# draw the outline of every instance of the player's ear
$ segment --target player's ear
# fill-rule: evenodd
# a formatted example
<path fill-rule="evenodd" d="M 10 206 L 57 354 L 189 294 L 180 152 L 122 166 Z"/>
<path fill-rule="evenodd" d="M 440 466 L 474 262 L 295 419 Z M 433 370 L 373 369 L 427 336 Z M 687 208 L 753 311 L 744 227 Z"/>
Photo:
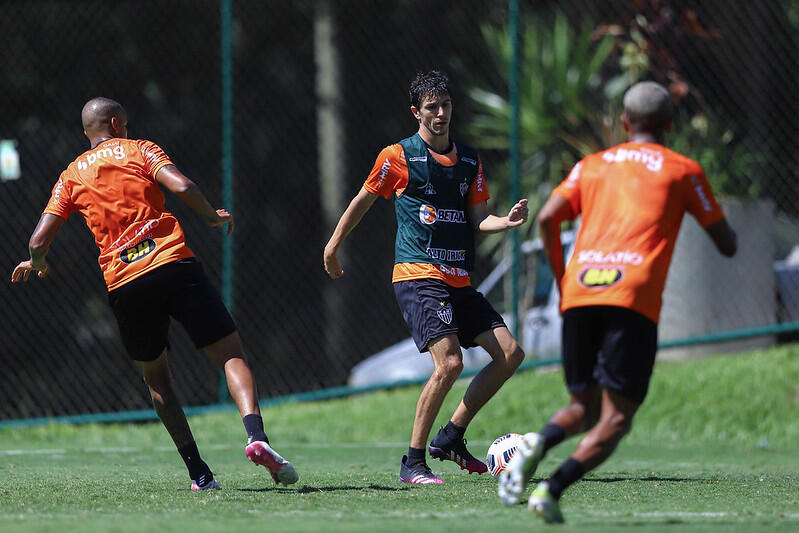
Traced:
<path fill-rule="evenodd" d="M 417 120 L 421 120 L 421 118 L 419 110 L 417 107 L 412 105 L 410 108 L 411 112 Z"/>
<path fill-rule="evenodd" d="M 621 116 L 621 119 L 624 130 L 629 133 L 630 131 L 630 124 L 628 116 L 624 112 Z"/>

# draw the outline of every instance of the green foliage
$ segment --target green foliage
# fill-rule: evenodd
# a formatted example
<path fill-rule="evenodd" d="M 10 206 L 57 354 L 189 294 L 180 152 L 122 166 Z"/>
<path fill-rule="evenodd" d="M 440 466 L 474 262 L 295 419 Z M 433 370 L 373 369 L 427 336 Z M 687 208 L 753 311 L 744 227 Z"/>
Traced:
<path fill-rule="evenodd" d="M 601 89 L 603 85 L 601 70 L 616 45 L 616 38 L 608 34 L 596 37 L 592 23 L 586 22 L 576 31 L 563 14 L 557 13 L 550 18 L 530 17 L 524 21 L 521 41 L 520 75 L 521 181 L 521 188 L 528 195 L 542 184 L 559 182 L 578 159 L 602 147 L 608 127 Z M 467 93 L 476 111 L 468 130 L 482 149 L 509 150 L 509 123 L 511 110 L 508 95 L 479 87 L 471 87 Z M 495 70 L 502 75 L 507 87 L 511 63 L 511 47 L 508 29 L 484 25 L 483 38 L 494 54 Z M 496 180 L 492 186 L 500 197 L 507 198 L 507 180 Z M 549 190 L 543 190 L 544 198 Z"/>
<path fill-rule="evenodd" d="M 692 116 L 689 121 L 668 137 L 668 143 L 671 148 L 693 159 L 701 164 L 715 193 L 719 196 L 746 199 L 756 198 L 760 196 L 762 185 L 759 177 L 763 175 L 763 170 L 768 163 L 768 147 L 754 148 L 746 138 L 736 134 L 734 127 L 727 121 L 712 112 Z"/>

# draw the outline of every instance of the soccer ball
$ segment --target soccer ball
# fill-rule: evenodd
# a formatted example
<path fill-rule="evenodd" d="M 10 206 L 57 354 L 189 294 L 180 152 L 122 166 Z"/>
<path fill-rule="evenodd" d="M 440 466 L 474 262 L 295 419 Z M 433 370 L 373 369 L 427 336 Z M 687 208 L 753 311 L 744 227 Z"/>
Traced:
<path fill-rule="evenodd" d="M 516 451 L 522 436 L 520 433 L 509 433 L 496 438 L 488 449 L 486 459 L 488 470 L 492 476 L 496 478 L 506 469 L 509 461 Z"/>

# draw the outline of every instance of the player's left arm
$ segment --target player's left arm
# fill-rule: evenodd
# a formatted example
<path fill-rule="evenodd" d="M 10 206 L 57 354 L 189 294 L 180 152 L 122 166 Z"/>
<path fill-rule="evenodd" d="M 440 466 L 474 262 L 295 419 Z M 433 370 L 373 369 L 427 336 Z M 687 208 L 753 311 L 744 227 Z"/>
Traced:
<path fill-rule="evenodd" d="M 737 235 L 724 217 L 722 219 L 704 228 L 704 229 L 714 243 L 720 253 L 727 257 L 733 257 L 737 251 Z"/>
<path fill-rule="evenodd" d="M 729 257 L 734 256 L 737 250 L 737 235 L 726 219 L 715 197 L 708 181 L 701 167 L 697 165 L 686 176 L 683 182 L 685 189 L 687 209 L 704 229 L 722 255 Z"/>
<path fill-rule="evenodd" d="M 29 240 L 29 247 L 30 259 L 19 263 L 12 273 L 11 282 L 28 281 L 31 272 L 35 271 L 38 272 L 38 277 L 43 278 L 49 276 L 50 267 L 45 258 L 52 243 L 57 233 L 64 221 L 64 219 L 56 215 L 48 213 L 44 213 L 41 217 Z"/>
<path fill-rule="evenodd" d="M 495 233 L 519 226 L 526 222 L 528 215 L 527 199 L 520 199 L 510 210 L 507 216 L 501 217 L 491 214 L 487 205 L 489 194 L 481 160 L 478 155 L 478 169 L 476 177 L 470 186 L 466 197 L 467 213 L 470 222 L 475 230 L 486 233 Z"/>
<path fill-rule="evenodd" d="M 483 201 L 468 207 L 468 213 L 469 219 L 476 230 L 485 233 L 494 233 L 504 231 L 508 229 L 520 226 L 527 221 L 529 213 L 528 212 L 527 199 L 520 199 L 510 210 L 507 216 L 500 217 L 490 213 L 486 201 Z"/>
<path fill-rule="evenodd" d="M 155 180 L 176 195 L 203 218 L 209 226 L 217 227 L 227 225 L 227 236 L 232 233 L 234 226 L 233 216 L 224 209 L 215 209 L 210 203 L 196 184 L 182 173 L 174 164 L 168 164 L 158 169 L 155 175 Z"/>

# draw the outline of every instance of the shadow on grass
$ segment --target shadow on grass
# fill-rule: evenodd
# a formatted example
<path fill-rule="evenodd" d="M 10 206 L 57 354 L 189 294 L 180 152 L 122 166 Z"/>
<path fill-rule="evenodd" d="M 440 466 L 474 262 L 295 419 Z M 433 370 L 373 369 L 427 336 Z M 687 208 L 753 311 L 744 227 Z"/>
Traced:
<path fill-rule="evenodd" d="M 304 485 L 298 488 L 277 487 L 249 488 L 235 489 L 241 492 L 267 492 L 304 494 L 321 492 L 346 491 L 358 491 L 369 490 L 393 492 L 407 491 L 410 487 L 392 487 L 373 484 L 362 486 L 345 485 L 341 486 L 323 486 L 319 487 Z"/>
<path fill-rule="evenodd" d="M 649 477 L 614 477 L 592 478 L 584 478 L 579 481 L 584 482 L 593 482 L 610 483 L 628 481 L 640 481 L 663 482 L 703 482 L 708 481 L 708 479 L 696 477 L 682 477 L 680 478 L 672 477 L 647 476 Z"/>

